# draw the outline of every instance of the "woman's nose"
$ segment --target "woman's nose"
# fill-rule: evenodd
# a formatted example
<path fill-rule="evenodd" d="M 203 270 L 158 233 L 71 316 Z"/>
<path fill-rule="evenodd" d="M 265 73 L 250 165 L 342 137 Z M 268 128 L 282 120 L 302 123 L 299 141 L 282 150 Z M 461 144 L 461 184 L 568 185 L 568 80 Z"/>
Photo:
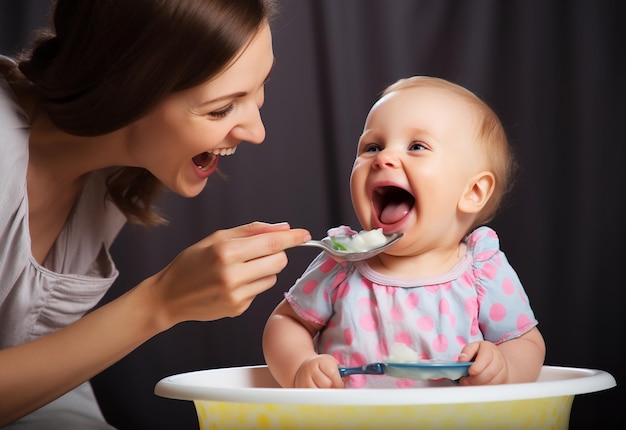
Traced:
<path fill-rule="evenodd" d="M 255 144 L 259 144 L 264 141 L 266 134 L 265 128 L 258 108 L 252 108 L 245 121 L 237 126 L 238 131 L 237 136 L 240 140 Z"/>

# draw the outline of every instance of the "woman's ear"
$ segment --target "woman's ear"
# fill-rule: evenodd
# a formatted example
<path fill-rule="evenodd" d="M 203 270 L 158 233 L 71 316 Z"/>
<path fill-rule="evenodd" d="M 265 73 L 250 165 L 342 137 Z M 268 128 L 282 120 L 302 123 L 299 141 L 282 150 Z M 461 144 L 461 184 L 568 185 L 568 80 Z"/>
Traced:
<path fill-rule="evenodd" d="M 493 193 L 495 186 L 495 178 L 492 172 L 487 171 L 483 171 L 472 177 L 468 183 L 458 203 L 458 208 L 461 212 L 468 213 L 478 213 L 485 205 Z"/>

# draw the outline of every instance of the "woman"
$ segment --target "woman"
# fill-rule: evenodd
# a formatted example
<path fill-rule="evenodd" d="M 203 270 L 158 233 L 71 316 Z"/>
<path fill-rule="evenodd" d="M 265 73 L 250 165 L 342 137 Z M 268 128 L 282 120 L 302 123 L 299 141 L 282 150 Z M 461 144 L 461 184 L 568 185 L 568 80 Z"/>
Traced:
<path fill-rule="evenodd" d="M 273 8 L 270 0 L 115 0 L 82 2 L 59 0 L 53 6 L 53 29 L 39 34 L 32 49 L 15 62 L 4 57 L 0 65 L 0 240 L 3 246 L 0 252 L 0 426 L 24 417 L 17 423 L 53 428 L 57 417 L 59 428 L 107 428 L 87 381 L 158 333 L 186 320 L 212 320 L 242 314 L 257 294 L 271 287 L 287 262 L 284 250 L 310 239 L 309 232 L 282 224 L 254 223 L 214 233 L 180 253 L 168 266 L 121 297 L 83 317 L 100 299 L 118 275 L 107 251 L 125 221 L 150 226 L 164 222 L 151 205 L 163 186 L 188 198 L 200 193 L 210 175 L 216 171 L 220 156 L 231 155 L 241 141 L 260 144 L 266 135 L 259 113 L 264 100 L 264 86 L 274 62 L 269 21 Z"/>

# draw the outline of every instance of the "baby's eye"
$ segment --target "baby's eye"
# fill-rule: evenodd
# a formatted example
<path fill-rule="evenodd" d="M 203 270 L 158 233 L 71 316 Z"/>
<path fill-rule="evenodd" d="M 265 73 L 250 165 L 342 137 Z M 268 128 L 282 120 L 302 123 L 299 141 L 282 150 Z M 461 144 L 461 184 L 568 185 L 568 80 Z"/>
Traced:
<path fill-rule="evenodd" d="M 423 143 L 419 142 L 412 142 L 409 146 L 409 150 L 416 151 L 425 150 L 426 148 L 426 147 Z"/>
<path fill-rule="evenodd" d="M 234 104 L 231 104 L 226 107 L 222 109 L 215 111 L 209 113 L 208 115 L 212 117 L 217 119 L 222 118 L 229 114 L 234 108 Z"/>
<path fill-rule="evenodd" d="M 363 147 L 362 152 L 377 152 L 381 150 L 381 145 L 375 143 L 364 144 Z"/>

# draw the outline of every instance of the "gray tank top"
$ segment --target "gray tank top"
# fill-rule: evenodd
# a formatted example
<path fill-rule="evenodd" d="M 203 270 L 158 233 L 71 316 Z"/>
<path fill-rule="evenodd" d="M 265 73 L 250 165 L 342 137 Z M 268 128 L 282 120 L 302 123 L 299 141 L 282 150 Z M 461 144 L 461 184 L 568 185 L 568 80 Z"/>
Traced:
<path fill-rule="evenodd" d="M 45 262 L 41 265 L 36 262 L 31 253 L 26 182 L 30 126 L 27 117 L 18 105 L 14 95 L 7 83 L 0 74 L 0 349 L 16 345 L 55 331 L 78 320 L 99 301 L 118 276 L 118 272 L 109 254 L 110 245 L 126 221 L 125 216 L 109 201 L 104 201 L 106 171 L 93 172 L 84 187 L 71 215 L 59 235 Z"/>

